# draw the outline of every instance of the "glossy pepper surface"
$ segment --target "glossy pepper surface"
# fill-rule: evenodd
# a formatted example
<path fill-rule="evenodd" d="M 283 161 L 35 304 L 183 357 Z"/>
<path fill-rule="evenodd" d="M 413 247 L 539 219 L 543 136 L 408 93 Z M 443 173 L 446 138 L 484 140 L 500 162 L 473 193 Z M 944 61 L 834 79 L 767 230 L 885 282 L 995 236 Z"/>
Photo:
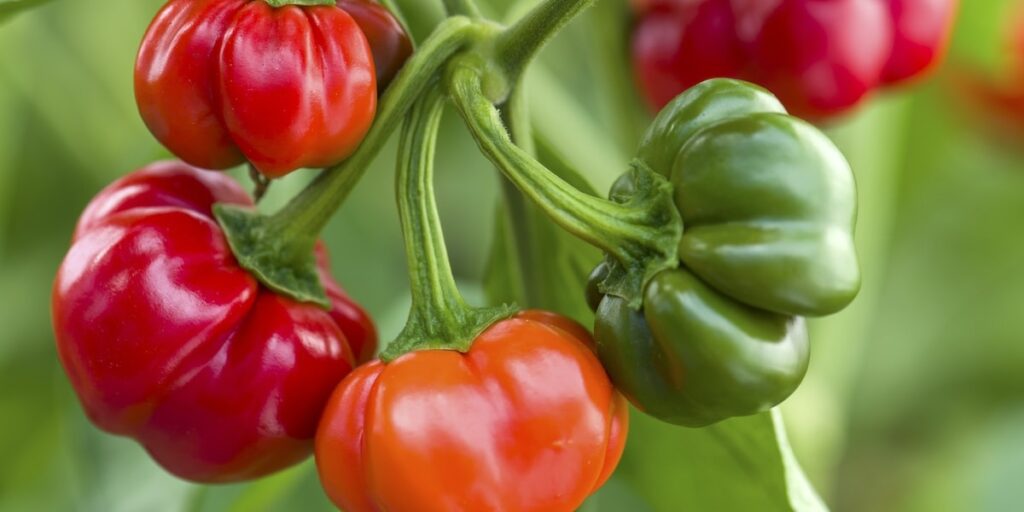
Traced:
<path fill-rule="evenodd" d="M 552 313 L 530 311 L 496 323 L 477 337 L 468 353 L 437 350 L 412 351 L 387 364 L 376 361 L 356 369 L 333 394 L 317 434 L 316 453 L 322 484 L 336 505 L 351 512 L 387 510 L 392 512 L 469 510 L 572 511 L 608 479 L 622 455 L 628 426 L 628 406 L 612 385 L 590 347 L 590 337 L 582 326 Z"/>
<path fill-rule="evenodd" d="M 353 353 L 369 358 L 376 346 L 376 332 L 369 318 L 330 277 L 325 253 L 320 247 L 321 275 L 332 303 L 331 311 L 294 301 L 267 290 L 237 264 L 210 209 L 215 202 L 249 206 L 252 202 L 236 182 L 223 175 L 206 172 L 178 162 L 159 162 L 128 175 L 105 189 L 88 205 L 77 226 L 71 248 L 59 270 L 52 296 L 53 321 L 60 359 L 89 418 L 105 431 L 137 439 L 162 466 L 179 477 L 202 482 L 229 482 L 259 477 L 301 461 L 311 453 L 316 425 L 330 393 L 357 363 Z"/>
<path fill-rule="evenodd" d="M 388 9 L 373 0 L 338 0 L 336 4 L 354 19 L 366 37 L 373 53 L 378 91 L 384 91 L 413 51 L 411 39 L 400 23 Z"/>
<path fill-rule="evenodd" d="M 633 61 L 638 82 L 652 105 L 662 107 L 687 88 L 714 77 L 738 78 L 755 82 L 774 92 L 793 115 L 816 120 L 831 117 L 849 110 L 879 87 L 919 77 L 939 62 L 945 52 L 956 10 L 956 0 L 773 0 L 758 2 L 739 0 L 654 0 L 633 3 L 639 17 L 633 37 Z"/>
<path fill-rule="evenodd" d="M 352 16 L 338 6 L 287 6 L 275 8 L 260 0 L 170 0 L 158 14 L 145 35 L 135 65 L 135 88 L 137 103 L 143 120 L 159 141 L 191 165 L 212 169 L 225 169 L 249 161 L 263 174 L 274 179 L 301 167 L 325 167 L 344 159 L 356 149 L 372 123 L 377 101 L 374 56 L 366 36 Z"/>
<path fill-rule="evenodd" d="M 659 273 L 644 289 L 642 310 L 631 309 L 625 299 L 601 293 L 600 284 L 609 274 L 607 263 L 599 267 L 592 276 L 587 299 L 597 311 L 595 335 L 601 357 L 617 387 L 641 409 L 665 421 L 698 427 L 733 416 L 755 414 L 781 402 L 796 389 L 807 368 L 808 346 L 801 316 L 829 315 L 845 307 L 859 291 L 859 270 L 853 244 L 855 189 L 849 165 L 826 137 L 808 124 L 788 115 L 772 94 L 752 84 L 719 78 L 698 85 L 671 102 L 656 118 L 640 146 L 638 161 L 670 179 L 685 229 L 678 249 L 680 268 Z M 624 202 L 632 195 L 631 174 L 627 174 L 614 185 L 611 199 Z"/>

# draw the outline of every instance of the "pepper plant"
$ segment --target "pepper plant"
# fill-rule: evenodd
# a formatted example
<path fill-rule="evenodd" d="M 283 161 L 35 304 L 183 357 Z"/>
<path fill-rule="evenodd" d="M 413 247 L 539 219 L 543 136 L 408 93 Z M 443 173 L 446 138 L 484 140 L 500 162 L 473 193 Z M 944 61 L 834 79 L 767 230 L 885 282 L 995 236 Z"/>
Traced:
<path fill-rule="evenodd" d="M 53 290 L 54 327 L 62 361 L 89 416 L 100 428 L 137 439 L 169 472 L 200 483 L 260 478 L 315 454 L 321 480 L 331 501 L 347 510 L 576 510 L 610 479 L 628 442 L 628 399 L 641 413 L 684 428 L 717 427 L 719 442 L 744 443 L 781 482 L 771 505 L 811 511 L 823 507 L 790 454 L 776 407 L 796 389 L 807 370 L 810 347 L 803 318 L 837 313 L 855 298 L 861 281 L 853 240 L 856 194 L 852 172 L 839 150 L 816 127 L 790 115 L 772 93 L 748 82 L 713 77 L 675 96 L 653 120 L 607 200 L 580 182 L 587 170 L 540 155 L 528 115 L 524 76 L 542 48 L 595 0 L 547 0 L 531 3 L 509 24 L 487 19 L 472 0 L 445 0 L 440 20 L 393 2 L 314 0 L 171 0 L 151 24 L 139 53 L 134 79 L 140 114 L 156 138 L 184 161 L 150 165 L 123 178 L 99 195 L 84 213 Z M 431 182 L 438 126 L 446 103 L 457 113 L 481 152 L 507 181 L 505 229 L 517 229 L 532 214 L 606 254 L 591 275 L 575 275 L 576 293 L 596 310 L 594 335 L 560 311 L 541 311 L 526 292 L 519 303 L 469 307 L 452 279 Z M 395 186 L 413 296 L 406 328 L 374 358 L 375 326 L 331 278 L 318 237 L 390 138 L 401 131 Z M 247 164 L 260 192 L 271 180 L 305 167 L 325 168 L 276 213 L 261 213 L 236 182 L 212 170 Z M 423 30 L 413 52 L 406 26 Z"/>

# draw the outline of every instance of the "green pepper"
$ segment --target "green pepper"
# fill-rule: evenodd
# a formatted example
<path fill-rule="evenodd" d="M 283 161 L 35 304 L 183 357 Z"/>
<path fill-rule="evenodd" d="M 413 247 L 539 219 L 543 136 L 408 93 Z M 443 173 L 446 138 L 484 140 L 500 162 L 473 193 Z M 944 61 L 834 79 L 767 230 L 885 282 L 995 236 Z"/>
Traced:
<path fill-rule="evenodd" d="M 610 257 L 592 274 L 587 299 L 597 311 L 595 335 L 602 360 L 616 384 L 638 408 L 665 421 L 690 426 L 707 425 L 729 417 L 754 414 L 777 405 L 794 391 L 806 372 L 809 351 L 803 316 L 823 316 L 844 309 L 859 291 L 860 276 L 853 240 L 857 197 L 852 172 L 839 150 L 816 128 L 787 114 L 777 100 L 762 88 L 741 81 L 720 79 L 704 82 L 677 97 L 655 118 L 638 151 L 638 164 L 670 179 L 684 229 L 678 248 L 679 268 L 659 272 L 644 288 L 641 310 L 634 309 L 626 299 L 609 293 L 603 284 L 619 262 Z M 617 181 L 609 195 L 614 202 L 628 203 L 635 188 L 635 171 Z"/>
<path fill-rule="evenodd" d="M 720 294 L 685 269 L 663 271 L 645 288 L 643 312 L 632 309 L 623 298 L 606 296 L 598 308 L 595 335 L 602 360 L 622 393 L 642 411 L 665 421 L 692 427 L 704 426 L 729 417 L 754 414 L 776 405 L 790 395 L 802 381 L 808 365 L 809 347 L 804 322 L 801 318 L 777 314 L 751 307 Z"/>

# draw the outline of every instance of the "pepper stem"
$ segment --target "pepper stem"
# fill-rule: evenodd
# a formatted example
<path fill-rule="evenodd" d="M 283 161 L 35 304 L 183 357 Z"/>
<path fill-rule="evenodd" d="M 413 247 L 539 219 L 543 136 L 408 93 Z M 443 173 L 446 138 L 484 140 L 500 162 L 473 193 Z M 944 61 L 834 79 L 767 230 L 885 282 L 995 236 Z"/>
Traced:
<path fill-rule="evenodd" d="M 482 72 L 473 59 L 458 59 L 449 65 L 447 84 L 456 107 L 464 119 L 479 147 L 498 169 L 557 224 L 575 236 L 605 251 L 622 265 L 622 275 L 616 275 L 605 283 L 603 291 L 625 298 L 638 307 L 641 301 L 642 289 L 657 272 L 678 266 L 677 246 L 682 235 L 682 221 L 673 201 L 671 184 L 639 161 L 634 161 L 631 176 L 636 193 L 626 203 L 619 203 L 599 198 L 580 191 L 548 169 L 512 142 L 498 110 L 483 93 Z"/>
<path fill-rule="evenodd" d="M 310 6 L 325 5 L 332 6 L 336 5 L 336 0 L 264 0 L 270 7 L 278 8 L 290 5 L 303 6 Z"/>
<path fill-rule="evenodd" d="M 214 212 L 240 265 L 249 271 L 268 288 L 303 302 L 312 302 L 329 308 L 329 302 L 316 270 L 313 251 L 320 232 L 347 197 L 415 101 L 435 79 L 445 62 L 479 35 L 480 27 L 464 17 L 453 17 L 442 23 L 406 63 L 380 102 L 374 123 L 358 149 L 346 161 L 323 172 L 301 192 L 275 214 L 266 217 L 250 209 L 220 204 L 215 206 Z"/>
<path fill-rule="evenodd" d="M 399 150 L 396 180 L 396 193 L 404 240 L 412 294 L 412 308 L 405 327 L 397 339 L 390 344 L 380 359 L 388 362 L 410 351 L 434 349 L 468 351 L 476 337 L 493 323 L 512 314 L 516 309 L 511 306 L 492 308 L 475 308 L 468 306 L 458 289 L 453 276 L 445 245 L 433 187 L 433 164 L 437 137 L 444 104 L 444 97 L 435 89 L 414 106 L 403 128 Z"/>
<path fill-rule="evenodd" d="M 596 0 L 545 0 L 531 10 L 498 37 L 495 46 L 496 59 L 504 68 L 509 83 L 516 83 L 528 64 L 545 44 L 567 24 L 585 9 L 593 4 Z"/>

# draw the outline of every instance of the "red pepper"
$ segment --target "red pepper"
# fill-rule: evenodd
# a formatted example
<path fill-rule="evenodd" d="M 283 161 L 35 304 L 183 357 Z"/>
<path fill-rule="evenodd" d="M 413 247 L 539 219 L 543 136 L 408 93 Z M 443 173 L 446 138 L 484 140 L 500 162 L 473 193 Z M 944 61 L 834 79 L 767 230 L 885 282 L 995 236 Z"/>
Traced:
<path fill-rule="evenodd" d="M 371 0 L 338 0 L 337 5 L 348 13 L 355 20 L 368 40 L 373 53 L 378 87 L 378 91 L 384 91 L 413 51 L 412 43 L 407 33 L 391 12 L 381 5 Z"/>
<path fill-rule="evenodd" d="M 878 86 L 883 68 L 892 47 L 892 28 L 885 5 L 880 0 L 784 0 L 768 16 L 753 40 L 752 59 L 756 62 L 755 81 L 773 92 L 793 115 L 810 119 L 820 119 L 840 114 L 856 105 Z"/>
<path fill-rule="evenodd" d="M 224 169 L 249 161 L 263 174 L 274 179 L 301 167 L 326 167 L 344 159 L 356 149 L 371 125 L 376 109 L 376 83 L 372 52 L 366 37 L 353 18 L 338 6 L 286 6 L 275 9 L 262 0 L 170 0 L 158 14 L 146 33 L 138 55 L 135 73 L 136 98 L 142 118 L 158 140 L 186 162 L 203 168 Z"/>
<path fill-rule="evenodd" d="M 476 338 L 467 354 L 446 350 L 412 351 L 387 364 L 376 361 L 358 368 L 341 384 L 329 402 L 316 437 L 317 466 L 326 491 L 335 504 L 348 512 L 391 511 L 505 510 L 521 512 L 574 510 L 609 478 L 621 457 L 628 428 L 628 407 L 613 387 L 592 350 L 593 342 L 584 327 L 553 313 L 530 311 L 496 323 Z"/>
<path fill-rule="evenodd" d="M 687 88 L 714 77 L 739 78 L 762 85 L 778 96 L 792 114 L 811 119 L 825 119 L 848 111 L 881 86 L 922 76 L 942 58 L 949 38 L 957 0 L 636 0 L 633 4 L 640 18 L 633 37 L 633 60 L 639 84 L 652 105 L 658 110 Z"/>
<path fill-rule="evenodd" d="M 90 419 L 105 431 L 137 439 L 163 467 L 182 478 L 203 482 L 227 482 L 259 477 L 301 461 L 310 454 L 316 426 L 331 391 L 353 368 L 355 352 L 365 359 L 376 347 L 376 334 L 370 318 L 331 279 L 322 247 L 320 271 L 332 303 L 331 311 L 276 295 L 239 267 L 210 209 L 215 202 L 251 206 L 251 200 L 233 179 L 176 162 L 161 162 L 127 175 L 101 192 L 86 208 L 75 231 L 71 248 L 58 273 L 52 296 L 53 321 L 60 358 Z"/>
<path fill-rule="evenodd" d="M 883 72 L 882 80 L 888 84 L 894 84 L 923 76 L 939 62 L 941 56 L 947 49 L 958 4 L 958 0 L 887 0 L 894 29 L 893 47 Z"/>
<path fill-rule="evenodd" d="M 650 13 L 641 18 L 635 32 L 633 47 L 635 72 L 653 106 L 665 105 L 683 91 L 712 76 L 721 77 L 744 77 L 747 65 L 744 47 L 734 33 L 735 17 L 728 1 L 711 1 L 685 8 L 663 5 L 644 7 Z"/>

